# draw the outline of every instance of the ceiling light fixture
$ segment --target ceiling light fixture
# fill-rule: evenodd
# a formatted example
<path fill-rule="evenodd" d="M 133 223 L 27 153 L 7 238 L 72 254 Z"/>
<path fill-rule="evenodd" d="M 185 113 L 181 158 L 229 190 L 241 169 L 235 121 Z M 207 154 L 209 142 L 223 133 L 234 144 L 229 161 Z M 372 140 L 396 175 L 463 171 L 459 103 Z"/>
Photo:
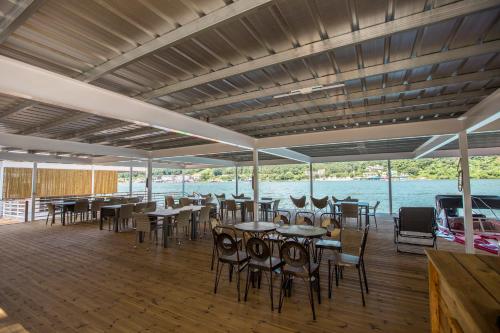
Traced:
<path fill-rule="evenodd" d="M 288 93 L 276 95 L 272 97 L 275 99 L 292 96 L 297 95 L 305 95 L 320 91 L 327 90 L 335 89 L 338 88 L 345 87 L 345 84 L 341 83 L 342 84 L 337 84 L 329 86 L 318 85 L 299 89 L 293 90 Z"/>

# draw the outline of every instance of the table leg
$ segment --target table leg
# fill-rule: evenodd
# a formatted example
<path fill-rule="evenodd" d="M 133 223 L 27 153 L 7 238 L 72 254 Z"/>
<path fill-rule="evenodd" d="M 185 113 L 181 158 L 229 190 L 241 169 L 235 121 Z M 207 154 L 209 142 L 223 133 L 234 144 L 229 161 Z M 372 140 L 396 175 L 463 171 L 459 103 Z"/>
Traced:
<path fill-rule="evenodd" d="M 245 204 L 241 204 L 241 221 L 244 222 L 245 222 L 246 211 L 245 208 Z"/>
<path fill-rule="evenodd" d="M 197 216 L 196 212 L 193 211 L 192 213 L 191 220 L 191 240 L 196 240 L 197 235 Z"/>
<path fill-rule="evenodd" d="M 171 226 L 171 218 L 169 217 L 165 217 L 167 218 L 164 218 L 162 230 L 163 232 L 163 247 L 166 248 L 168 247 L 168 237 L 170 236 L 169 233 L 169 229 Z"/>
<path fill-rule="evenodd" d="M 65 224 L 65 216 L 66 210 L 64 206 L 63 207 L 61 211 L 61 222 L 64 227 Z"/>
<path fill-rule="evenodd" d="M 99 230 L 103 230 L 103 217 L 102 210 L 100 214 L 99 226 Z"/>
<path fill-rule="evenodd" d="M 365 227 L 369 225 L 370 224 L 369 217 L 369 207 L 365 207 Z"/>
<path fill-rule="evenodd" d="M 56 213 L 52 214 L 52 219 L 51 223 L 52 225 L 55 224 L 55 214 Z"/>
<path fill-rule="evenodd" d="M 118 219 L 118 215 L 117 217 L 116 211 L 113 217 L 113 227 L 115 232 L 119 232 L 118 223 L 119 225 Z"/>

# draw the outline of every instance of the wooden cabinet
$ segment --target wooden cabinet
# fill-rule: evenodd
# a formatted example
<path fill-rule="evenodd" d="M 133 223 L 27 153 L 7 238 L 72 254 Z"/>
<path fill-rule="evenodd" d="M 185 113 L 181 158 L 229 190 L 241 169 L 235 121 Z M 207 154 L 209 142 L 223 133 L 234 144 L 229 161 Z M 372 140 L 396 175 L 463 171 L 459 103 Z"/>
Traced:
<path fill-rule="evenodd" d="M 429 261 L 429 299 L 431 323 L 431 332 L 500 332 L 500 257 L 481 255 L 474 255 L 432 250 L 426 250 Z"/>

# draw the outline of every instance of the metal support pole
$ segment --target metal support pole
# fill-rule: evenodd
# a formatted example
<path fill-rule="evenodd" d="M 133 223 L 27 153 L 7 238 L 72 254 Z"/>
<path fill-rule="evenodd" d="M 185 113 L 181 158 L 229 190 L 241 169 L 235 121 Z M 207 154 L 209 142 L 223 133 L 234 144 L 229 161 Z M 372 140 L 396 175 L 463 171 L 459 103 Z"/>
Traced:
<path fill-rule="evenodd" d="M 32 177 L 32 182 L 31 201 L 31 219 L 29 220 L 33 221 L 35 220 L 35 216 L 36 206 L 35 208 L 36 203 L 37 177 L 37 162 L 33 162 Z"/>
<path fill-rule="evenodd" d="M 259 188 L 258 171 L 258 167 L 259 163 L 258 158 L 258 151 L 257 149 L 253 149 L 253 182 L 254 204 L 254 220 L 258 220 L 259 206 Z"/>
<path fill-rule="evenodd" d="M 311 211 L 313 208 L 312 200 L 313 194 L 313 169 L 312 162 L 310 162 L 309 165 L 309 172 L 310 190 L 310 203 Z"/>
<path fill-rule="evenodd" d="M 474 253 L 474 245 L 473 240 L 474 232 L 473 228 L 472 205 L 469 167 L 468 144 L 467 132 L 462 130 L 459 134 L 459 139 L 460 161 L 462 173 L 462 195 L 463 205 L 464 221 L 465 243 L 465 247 L 466 253 Z"/>
<path fill-rule="evenodd" d="M 133 166 L 130 166 L 129 169 L 129 196 L 132 196 L 133 190 Z"/>
<path fill-rule="evenodd" d="M 235 169 L 235 187 L 236 195 L 240 194 L 239 193 L 239 183 L 238 170 L 238 166 L 236 166 Z"/>
<path fill-rule="evenodd" d="M 2 161 L 0 161 L 0 201 L 4 200 L 3 199 L 3 187 L 4 169 L 4 162 Z M 1 211 L 0 213 L 0 217 L 2 215 Z"/>
<path fill-rule="evenodd" d="M 185 176 L 184 171 L 185 170 L 181 169 L 182 179 L 182 194 L 184 197 L 185 193 Z"/>
<path fill-rule="evenodd" d="M 94 196 L 95 194 L 95 168 L 93 164 L 91 167 L 91 195 Z"/>
<path fill-rule="evenodd" d="M 149 158 L 147 164 L 147 179 L 146 183 L 147 193 L 147 197 L 148 201 L 152 201 L 152 160 L 153 159 Z"/>
<path fill-rule="evenodd" d="M 389 212 L 392 216 L 393 212 L 393 205 L 392 186 L 392 176 L 391 161 L 389 160 L 387 161 L 388 169 L 388 188 L 389 206 Z"/>

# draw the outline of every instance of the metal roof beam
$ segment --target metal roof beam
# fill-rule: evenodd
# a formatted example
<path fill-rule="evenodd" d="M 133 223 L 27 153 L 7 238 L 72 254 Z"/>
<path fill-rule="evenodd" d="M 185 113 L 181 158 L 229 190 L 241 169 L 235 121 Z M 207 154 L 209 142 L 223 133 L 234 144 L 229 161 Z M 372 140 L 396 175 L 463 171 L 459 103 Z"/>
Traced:
<path fill-rule="evenodd" d="M 273 0 L 245 0 L 233 3 L 212 12 L 150 41 L 145 43 L 138 47 L 122 54 L 80 75 L 78 79 L 88 82 L 95 80 L 107 73 L 117 69 L 161 49 L 175 44 L 188 38 L 191 38 L 203 32 L 235 19 L 265 5 L 270 4 Z"/>
<path fill-rule="evenodd" d="M 28 19 L 44 4 L 45 0 L 26 0 L 22 2 L 17 2 L 16 7 L 13 11 L 13 13 L 9 13 L 2 21 L 0 25 L 0 44 L 6 41 L 8 37 Z"/>
<path fill-rule="evenodd" d="M 218 99 L 197 104 L 190 107 L 175 110 L 181 113 L 189 113 L 213 108 L 221 106 L 285 93 L 297 89 L 307 88 L 316 85 L 326 85 L 369 77 L 394 72 L 401 70 L 407 70 L 423 66 L 467 58 L 489 53 L 495 53 L 500 51 L 500 40 L 486 43 L 431 54 L 392 62 L 385 64 L 376 65 L 365 68 L 359 69 L 327 75 L 319 78 L 315 78 L 264 89 Z"/>
<path fill-rule="evenodd" d="M 37 104 L 31 101 L 25 101 L 5 111 L 0 114 L 0 121 L 15 113 L 23 111 L 30 108 L 31 107 L 32 107 Z"/>
<path fill-rule="evenodd" d="M 72 116 L 60 118 L 59 120 L 51 121 L 48 122 L 39 126 L 34 126 L 21 131 L 16 134 L 23 135 L 31 135 L 37 133 L 41 133 L 41 132 L 71 123 L 77 122 L 81 120 L 86 119 L 90 117 L 90 115 L 86 113 L 78 113 Z"/>
<path fill-rule="evenodd" d="M 166 95 L 203 84 L 252 71 L 294 60 L 345 47 L 356 45 L 366 41 L 388 36 L 401 32 L 429 25 L 462 16 L 493 7 L 498 6 L 498 2 L 494 0 L 467 0 L 404 17 L 396 20 L 390 21 L 342 35 L 323 40 L 257 59 L 223 69 L 173 84 L 142 94 L 141 97 L 145 99 L 149 99 Z"/>
<path fill-rule="evenodd" d="M 134 123 L 180 133 L 204 139 L 252 149 L 255 144 L 255 139 L 251 137 L 196 119 L 163 108 L 70 78 L 15 60 L 0 55 L 0 92 L 9 95 L 25 97 L 41 102 L 85 112 L 105 117 L 122 120 Z"/>
<path fill-rule="evenodd" d="M 6 147 L 12 147 L 18 149 L 33 150 L 59 152 L 72 153 L 77 153 L 93 155 L 105 155 L 134 158 L 145 158 L 149 157 L 149 152 L 142 150 L 117 147 L 68 141 L 59 140 L 30 136 L 26 136 L 14 134 L 0 133 L 0 145 Z"/>

